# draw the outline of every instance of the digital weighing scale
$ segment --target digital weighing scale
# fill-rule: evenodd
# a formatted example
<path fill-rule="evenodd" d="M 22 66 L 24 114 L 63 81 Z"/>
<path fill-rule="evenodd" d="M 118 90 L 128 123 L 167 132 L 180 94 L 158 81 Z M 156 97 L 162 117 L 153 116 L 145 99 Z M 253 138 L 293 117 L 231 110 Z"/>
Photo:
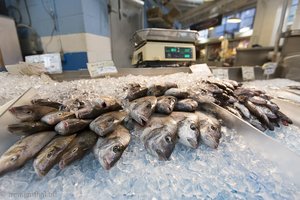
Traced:
<path fill-rule="evenodd" d="M 133 40 L 135 45 L 135 49 L 132 60 L 132 65 L 139 67 L 162 67 L 173 66 L 171 67 L 180 66 L 188 66 L 196 60 L 195 45 L 199 34 L 195 31 L 164 29 L 148 28 L 150 29 L 143 29 L 138 31 L 134 33 Z"/>

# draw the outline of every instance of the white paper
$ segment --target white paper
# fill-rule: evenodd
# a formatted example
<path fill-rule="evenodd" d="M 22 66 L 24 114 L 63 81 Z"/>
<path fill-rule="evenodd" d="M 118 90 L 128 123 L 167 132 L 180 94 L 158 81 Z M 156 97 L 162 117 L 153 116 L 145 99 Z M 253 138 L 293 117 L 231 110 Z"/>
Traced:
<path fill-rule="evenodd" d="M 114 64 L 113 61 L 109 60 L 111 61 L 104 61 L 93 63 L 88 63 L 87 65 L 89 73 L 92 78 L 97 77 L 105 76 L 106 75 L 118 73 L 117 69 Z"/>
<path fill-rule="evenodd" d="M 62 73 L 62 67 L 60 55 L 59 53 L 55 53 L 51 54 L 44 54 L 31 56 L 27 56 L 25 57 L 25 61 L 29 63 L 43 63 L 45 68 L 46 69 L 48 73 L 53 74 Z"/>
<path fill-rule="evenodd" d="M 242 69 L 242 76 L 244 81 L 256 80 L 255 79 L 254 67 L 247 66 L 243 66 Z"/>
<path fill-rule="evenodd" d="M 229 79 L 229 76 L 228 69 L 220 68 L 216 69 L 212 69 L 212 72 L 215 78 L 224 79 Z"/>
<path fill-rule="evenodd" d="M 196 65 L 192 65 L 189 67 L 192 72 L 193 73 L 198 74 L 202 77 L 209 77 L 213 75 L 211 71 L 207 65 L 208 64 L 194 64 Z"/>

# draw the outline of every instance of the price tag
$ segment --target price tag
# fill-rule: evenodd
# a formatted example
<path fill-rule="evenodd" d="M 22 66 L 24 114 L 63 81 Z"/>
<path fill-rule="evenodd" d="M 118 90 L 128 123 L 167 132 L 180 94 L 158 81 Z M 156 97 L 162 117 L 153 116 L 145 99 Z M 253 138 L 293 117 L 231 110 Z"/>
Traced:
<path fill-rule="evenodd" d="M 264 75 L 270 75 L 274 74 L 277 67 L 277 63 L 271 62 L 267 63 L 265 63 L 262 67 L 264 70 Z"/>
<path fill-rule="evenodd" d="M 212 72 L 215 78 L 224 79 L 229 79 L 228 69 L 219 68 L 217 69 L 212 69 Z"/>
<path fill-rule="evenodd" d="M 189 67 L 192 72 L 192 73 L 197 74 L 199 74 L 199 76 L 204 77 L 208 77 L 212 76 L 212 72 L 211 71 L 207 65 L 208 64 L 194 64 L 196 65 L 192 65 Z"/>
<path fill-rule="evenodd" d="M 117 69 L 114 64 L 113 61 L 100 61 L 102 62 L 91 63 L 87 63 L 88 70 L 92 78 L 99 77 L 111 74 L 115 74 L 118 73 Z"/>
<path fill-rule="evenodd" d="M 256 79 L 255 78 L 255 76 L 254 67 L 244 66 L 242 68 L 242 76 L 244 81 L 248 81 Z"/>

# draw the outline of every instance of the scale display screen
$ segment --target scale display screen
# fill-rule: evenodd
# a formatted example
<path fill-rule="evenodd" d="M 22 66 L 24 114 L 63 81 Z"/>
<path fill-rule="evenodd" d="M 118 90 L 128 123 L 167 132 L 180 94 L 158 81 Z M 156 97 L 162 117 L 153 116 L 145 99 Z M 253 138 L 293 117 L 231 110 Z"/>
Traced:
<path fill-rule="evenodd" d="M 184 47 L 165 47 L 165 58 L 176 58 L 187 59 L 191 59 L 193 54 L 192 53 L 192 48 Z"/>

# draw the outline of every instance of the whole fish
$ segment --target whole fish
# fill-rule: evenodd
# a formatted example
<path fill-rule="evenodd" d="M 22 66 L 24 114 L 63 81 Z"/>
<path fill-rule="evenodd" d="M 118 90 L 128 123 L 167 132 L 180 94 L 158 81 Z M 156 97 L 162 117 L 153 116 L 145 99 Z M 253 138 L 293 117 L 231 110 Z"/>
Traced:
<path fill-rule="evenodd" d="M 46 124 L 38 121 L 39 122 L 23 122 L 15 124 L 12 124 L 8 125 L 8 129 L 11 133 L 19 135 L 28 135 L 33 134 L 39 132 L 51 130 L 53 127 Z"/>
<path fill-rule="evenodd" d="M 31 102 L 32 104 L 42 106 L 46 106 L 55 108 L 60 110 L 65 108 L 66 107 L 62 104 L 55 101 L 53 101 L 48 98 L 44 99 L 33 99 Z"/>
<path fill-rule="evenodd" d="M 0 158 L 0 176 L 8 172 L 13 171 L 21 167 L 29 160 L 36 156 L 37 153 L 48 143 L 53 139 L 56 134 L 53 130 L 48 132 L 43 132 L 37 133 L 21 139 L 16 143 L 9 148 Z"/>
<path fill-rule="evenodd" d="M 266 115 L 262 109 L 251 102 L 246 100 L 245 105 L 249 110 L 254 115 L 259 119 L 259 121 L 266 125 L 270 130 L 274 130 L 274 127 L 272 123 L 271 123 Z"/>
<path fill-rule="evenodd" d="M 76 111 L 76 117 L 82 119 L 90 119 L 95 118 L 104 113 L 106 113 L 112 111 L 119 110 L 122 108 L 115 98 L 107 96 L 102 96 L 100 97 L 95 99 L 87 106 L 83 108 Z"/>
<path fill-rule="evenodd" d="M 142 132 L 140 137 L 148 153 L 154 156 L 158 157 L 159 160 L 168 160 L 172 153 L 174 149 L 178 139 L 177 132 L 177 126 L 176 121 L 172 118 L 168 116 L 162 115 L 157 115 L 157 114 L 152 116 L 147 125 L 141 130 Z"/>
<path fill-rule="evenodd" d="M 197 101 L 196 101 L 192 99 L 185 99 L 177 101 L 174 107 L 174 110 L 178 111 L 193 112 L 197 109 L 198 105 Z"/>
<path fill-rule="evenodd" d="M 276 113 L 277 115 L 281 121 L 283 125 L 287 126 L 289 124 L 293 124 L 292 120 L 289 118 L 284 114 L 280 111 L 278 110 Z"/>
<path fill-rule="evenodd" d="M 44 147 L 34 160 L 33 165 L 35 171 L 38 176 L 44 176 L 51 170 L 54 165 L 58 163 L 61 156 L 63 152 L 68 146 L 73 139 L 75 138 L 76 134 L 72 134 L 74 135 L 66 136 L 59 136 L 55 138 L 48 144 Z"/>
<path fill-rule="evenodd" d="M 225 109 L 226 109 L 230 112 L 237 116 L 238 117 L 242 119 L 243 118 L 241 114 L 240 115 L 240 111 L 235 108 L 228 106 L 226 106 Z"/>
<path fill-rule="evenodd" d="M 245 120 L 248 122 L 253 126 L 259 130 L 263 132 L 267 129 L 254 115 L 250 115 L 250 118 Z"/>
<path fill-rule="evenodd" d="M 193 148 L 197 148 L 199 144 L 200 136 L 198 117 L 197 115 L 193 113 L 179 112 L 172 112 L 171 117 L 176 121 L 178 128 L 178 135 L 179 139 L 178 142 L 181 143 L 186 146 Z"/>
<path fill-rule="evenodd" d="M 242 85 L 242 84 L 237 82 L 233 80 L 226 80 L 226 82 L 228 82 L 235 88 L 236 88 Z"/>
<path fill-rule="evenodd" d="M 249 100 L 250 101 L 255 104 L 260 105 L 266 105 L 267 104 L 267 100 L 259 96 L 252 96 L 254 97 L 250 97 Z"/>
<path fill-rule="evenodd" d="M 238 102 L 235 102 L 234 105 L 234 107 L 238 109 L 244 118 L 249 119 L 250 119 L 250 114 L 251 116 L 250 112 L 247 107 L 242 104 Z"/>
<path fill-rule="evenodd" d="M 127 94 L 125 98 L 125 99 L 129 99 L 127 100 L 131 101 L 135 99 L 143 97 L 147 95 L 148 89 L 147 87 L 143 87 L 139 84 L 130 84 L 128 90 L 127 89 Z"/>
<path fill-rule="evenodd" d="M 157 113 L 166 114 L 170 114 L 173 110 L 177 100 L 176 97 L 172 96 L 162 96 L 157 98 L 156 111 Z"/>
<path fill-rule="evenodd" d="M 17 118 L 24 122 L 27 121 L 36 121 L 40 120 L 43 116 L 49 113 L 57 111 L 57 109 L 52 107 L 35 105 L 22 105 L 24 106 L 19 106 L 10 108 L 9 111 Z"/>
<path fill-rule="evenodd" d="M 184 99 L 188 97 L 189 95 L 190 94 L 186 91 L 182 89 L 178 88 L 171 88 L 167 90 L 164 94 L 166 96 L 173 96 L 179 99 Z"/>
<path fill-rule="evenodd" d="M 207 84 L 209 83 L 205 84 L 204 85 L 202 88 L 210 92 L 211 93 L 215 94 L 219 93 L 223 93 L 223 90 L 214 84 Z"/>
<path fill-rule="evenodd" d="M 93 149 L 94 154 L 96 158 L 104 169 L 108 170 L 115 165 L 115 164 L 120 158 L 127 147 L 130 141 L 131 136 L 130 135 L 128 130 L 124 127 L 122 125 L 118 125 L 114 131 L 112 133 L 105 137 L 99 137 L 97 142 Z"/>
<path fill-rule="evenodd" d="M 211 114 L 197 111 L 197 112 L 194 113 L 198 116 L 199 122 L 199 127 L 200 131 L 201 141 L 208 146 L 215 149 L 216 148 L 218 147 L 221 136 L 221 125 L 219 121 L 213 116 Z"/>
<path fill-rule="evenodd" d="M 278 118 L 275 113 L 272 112 L 270 108 L 269 110 L 269 108 L 262 105 L 257 105 L 265 114 L 269 119 L 277 119 Z"/>
<path fill-rule="evenodd" d="M 176 88 L 178 87 L 177 84 L 173 83 L 167 83 L 169 82 L 162 84 L 158 85 L 160 84 L 154 84 L 149 86 L 147 93 L 148 96 L 160 96 L 164 95 L 164 94 L 168 89 L 172 88 Z"/>
<path fill-rule="evenodd" d="M 58 111 L 56 112 L 50 113 L 46 115 L 41 118 L 41 121 L 49 125 L 55 125 L 61 121 L 68 119 L 75 118 L 75 113 L 71 112 L 63 111 Z"/>
<path fill-rule="evenodd" d="M 90 123 L 89 128 L 90 126 L 90 129 L 100 136 L 104 136 L 108 134 L 109 133 L 113 132 L 116 127 L 121 123 L 128 114 L 127 112 L 123 111 L 115 111 L 107 113 L 101 115 Z"/>
<path fill-rule="evenodd" d="M 67 119 L 60 122 L 55 126 L 55 130 L 58 134 L 63 135 L 69 135 L 76 132 L 83 130 L 85 128 L 90 124 L 91 120 L 73 119 Z"/>
<path fill-rule="evenodd" d="M 279 109 L 279 107 L 274 103 L 270 101 L 266 101 L 268 102 L 264 105 L 267 107 L 273 112 L 277 112 Z"/>
<path fill-rule="evenodd" d="M 90 150 L 91 150 L 97 141 L 98 137 L 94 132 L 89 130 L 85 130 L 77 135 L 71 142 L 68 146 L 64 151 L 63 154 L 60 159 L 59 164 L 60 169 L 63 169 L 74 161 L 80 159 Z"/>
<path fill-rule="evenodd" d="M 130 103 L 129 108 L 129 113 L 132 118 L 138 123 L 143 126 L 147 123 L 150 117 L 154 111 L 157 103 L 157 98 L 154 96 L 146 96 L 148 97 L 143 97 L 135 100 Z"/>

